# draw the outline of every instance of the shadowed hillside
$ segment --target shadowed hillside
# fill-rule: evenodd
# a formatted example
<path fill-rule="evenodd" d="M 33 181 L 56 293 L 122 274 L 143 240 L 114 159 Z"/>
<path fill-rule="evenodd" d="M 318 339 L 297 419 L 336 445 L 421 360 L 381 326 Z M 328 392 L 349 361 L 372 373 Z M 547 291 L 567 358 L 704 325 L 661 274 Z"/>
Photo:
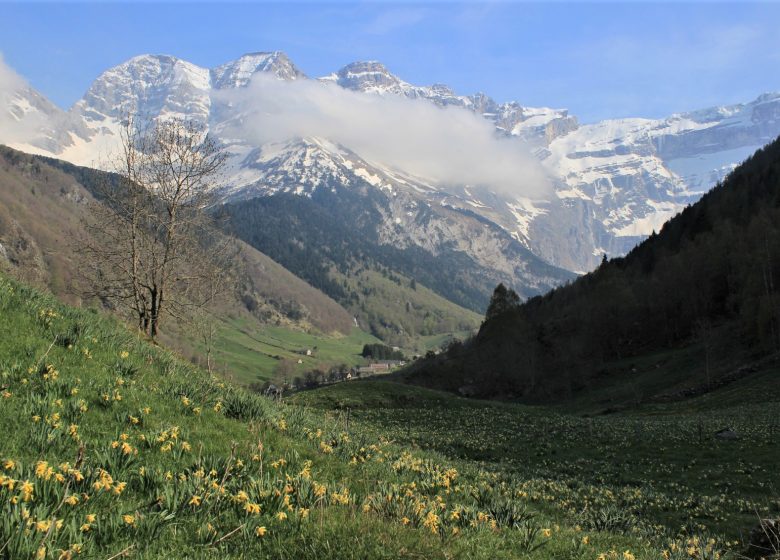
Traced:
<path fill-rule="evenodd" d="M 774 365 L 780 342 L 780 139 L 757 152 L 696 204 L 686 209 L 626 256 L 603 263 L 597 270 L 564 287 L 514 306 L 484 322 L 476 338 L 463 344 L 453 344 L 447 353 L 419 362 L 403 375 L 408 382 L 469 394 L 495 397 L 545 399 L 569 397 L 590 388 L 621 385 L 625 388 L 613 399 L 605 399 L 602 404 L 667 400 L 706 393 Z"/>

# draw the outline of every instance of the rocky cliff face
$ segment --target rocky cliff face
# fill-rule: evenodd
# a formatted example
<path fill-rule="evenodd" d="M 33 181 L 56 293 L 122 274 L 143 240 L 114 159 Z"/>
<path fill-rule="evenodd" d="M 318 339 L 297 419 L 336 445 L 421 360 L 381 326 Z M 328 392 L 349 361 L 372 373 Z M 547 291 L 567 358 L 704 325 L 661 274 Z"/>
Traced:
<path fill-rule="evenodd" d="M 592 239 L 593 251 L 590 260 L 583 253 L 578 260 L 565 265 L 584 268 L 593 267 L 600 251 L 612 255 L 624 253 L 645 236 L 659 229 L 664 222 L 687 205 L 693 203 L 753 152 L 780 134 L 780 94 L 766 94 L 749 103 L 715 108 L 675 115 L 659 120 L 623 119 L 582 126 L 550 141 L 541 158 L 545 166 L 561 178 L 556 194 L 564 207 L 570 209 L 584 201 L 593 218 L 595 229 L 603 232 Z M 541 240 L 532 227 L 529 232 L 529 242 L 532 247 Z M 560 221 L 555 211 L 539 221 Z"/>
<path fill-rule="evenodd" d="M 450 273 L 483 294 L 485 302 L 469 299 L 455 300 L 461 305 L 481 311 L 493 287 L 500 282 L 514 285 L 524 297 L 540 293 L 572 277 L 568 272 L 544 262 L 499 225 L 466 208 L 466 203 L 459 206 L 447 202 L 455 199 L 410 178 L 370 164 L 348 149 L 323 139 L 307 138 L 268 146 L 251 152 L 243 161 L 244 169 L 253 171 L 251 182 L 232 193 L 232 200 L 287 193 L 306 197 L 321 202 L 323 190 L 327 192 L 327 205 L 337 223 L 354 223 L 355 234 L 372 238 L 373 242 L 415 255 L 420 267 L 436 262 L 451 266 Z"/>
<path fill-rule="evenodd" d="M 419 87 L 403 82 L 378 63 L 355 63 L 328 77 L 343 87 L 363 92 L 428 99 L 440 106 L 457 105 L 471 110 L 493 122 L 499 133 L 522 138 L 530 145 L 556 182 L 555 197 L 549 200 L 497 200 L 495 196 L 466 197 L 462 202 L 494 220 L 539 255 L 558 265 L 574 270 L 589 270 L 597 264 L 603 253 L 613 256 L 621 255 L 687 205 L 693 203 L 754 151 L 780 134 L 780 93 L 767 93 L 748 103 L 710 108 L 671 116 L 665 119 L 619 119 L 581 126 L 566 110 L 525 107 L 516 102 L 498 103 L 483 93 L 460 97 L 444 86 Z"/>

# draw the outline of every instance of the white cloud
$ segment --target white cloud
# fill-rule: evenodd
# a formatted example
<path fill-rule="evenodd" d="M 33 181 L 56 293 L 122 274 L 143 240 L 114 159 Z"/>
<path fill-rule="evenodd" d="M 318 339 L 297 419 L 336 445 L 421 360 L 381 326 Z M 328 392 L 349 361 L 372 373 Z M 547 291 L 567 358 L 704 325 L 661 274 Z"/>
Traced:
<path fill-rule="evenodd" d="M 25 80 L 20 76 L 9 66 L 5 62 L 2 53 L 0 53 L 0 91 L 15 90 L 26 86 Z"/>
<path fill-rule="evenodd" d="M 531 156 L 526 145 L 517 139 L 499 138 L 488 121 L 463 108 L 455 107 L 440 108 L 428 101 L 355 92 L 330 84 L 312 81 L 284 82 L 258 74 L 247 89 L 225 92 L 223 101 L 232 103 L 242 116 L 232 122 L 225 136 L 241 138 L 256 145 L 306 137 L 328 138 L 350 149 L 369 161 L 380 162 L 391 167 L 431 180 L 440 185 L 456 184 L 482 185 L 503 193 L 527 196 L 541 196 L 549 192 L 549 182 L 539 163 Z"/>
<path fill-rule="evenodd" d="M 29 96 L 30 88 L 26 81 L 4 62 L 2 55 L 0 53 L 0 143 L 10 144 L 25 143 L 31 141 L 39 135 L 41 130 L 46 124 L 47 118 L 35 105 L 40 101 Z"/>

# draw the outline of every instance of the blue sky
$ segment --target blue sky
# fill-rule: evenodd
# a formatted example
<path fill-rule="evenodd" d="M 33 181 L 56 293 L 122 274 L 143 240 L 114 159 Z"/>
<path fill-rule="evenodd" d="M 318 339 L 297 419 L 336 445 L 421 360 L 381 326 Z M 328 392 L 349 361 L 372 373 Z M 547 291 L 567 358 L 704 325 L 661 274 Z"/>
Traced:
<path fill-rule="evenodd" d="M 169 53 L 209 68 L 254 51 L 283 50 L 309 76 L 325 75 L 354 60 L 377 59 L 406 81 L 418 84 L 446 83 L 462 94 L 484 91 L 499 101 L 516 100 L 525 105 L 568 108 L 584 122 L 623 116 L 657 117 L 711 105 L 751 100 L 764 91 L 780 91 L 780 3 L 566 2 L 429 3 L 259 2 L 227 3 L 188 2 L 0 3 L 0 52 L 9 65 L 57 104 L 66 108 L 80 97 L 100 72 L 140 53 Z"/>

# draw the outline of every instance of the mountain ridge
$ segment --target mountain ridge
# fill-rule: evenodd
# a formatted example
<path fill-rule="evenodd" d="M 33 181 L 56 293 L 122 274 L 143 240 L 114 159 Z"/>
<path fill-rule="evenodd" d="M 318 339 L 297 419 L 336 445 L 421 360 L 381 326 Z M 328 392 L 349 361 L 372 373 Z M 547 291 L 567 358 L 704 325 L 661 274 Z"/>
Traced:
<path fill-rule="evenodd" d="M 676 113 L 665 119 L 615 119 L 583 125 L 565 109 L 525 107 L 514 101 L 499 103 L 484 94 L 458 95 L 445 85 L 416 86 L 402 80 L 377 61 L 353 62 L 318 80 L 368 95 L 397 96 L 470 111 L 493 123 L 497 135 L 523 140 L 553 179 L 554 192 L 541 200 L 516 195 L 500 196 L 474 185 L 433 185 L 413 177 L 404 177 L 403 168 L 391 171 L 403 180 L 393 186 L 427 191 L 427 204 L 446 200 L 449 205 L 481 214 L 543 259 L 567 270 L 585 271 L 595 267 L 602 254 L 621 255 L 720 180 L 741 160 L 780 132 L 780 93 L 765 93 L 750 102 Z M 121 111 L 131 107 L 145 115 L 162 118 L 178 116 L 199 120 L 218 134 L 228 134 L 223 124 L 234 118 L 240 119 L 230 101 L 215 97 L 212 92 L 246 88 L 254 74 L 270 74 L 281 80 L 311 80 L 281 51 L 250 53 L 209 70 L 169 55 L 140 55 L 103 73 L 60 122 L 31 142 L 11 145 L 83 164 L 94 164 L 116 138 Z M 264 174 L 257 171 L 251 156 L 265 146 L 242 143 L 226 136 L 222 138 L 231 152 L 231 175 L 225 184 L 232 198 L 271 194 Z M 387 166 L 379 161 L 364 164 L 364 175 L 380 177 Z M 327 157 L 338 161 L 340 147 Z M 280 163 L 277 175 L 284 179 L 284 163 Z M 360 152 L 360 146 L 344 146 L 348 150 Z M 295 186 L 294 176 L 284 181 Z"/>

